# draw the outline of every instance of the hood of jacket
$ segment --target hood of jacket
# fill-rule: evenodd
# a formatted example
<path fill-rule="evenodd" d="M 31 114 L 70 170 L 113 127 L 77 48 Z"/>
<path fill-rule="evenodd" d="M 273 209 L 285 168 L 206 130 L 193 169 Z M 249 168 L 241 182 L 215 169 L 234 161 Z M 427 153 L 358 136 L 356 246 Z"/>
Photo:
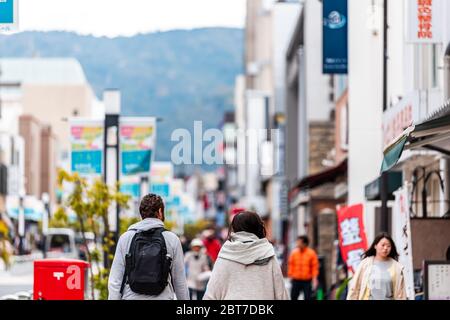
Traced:
<path fill-rule="evenodd" d="M 134 224 L 129 227 L 128 230 L 133 229 L 135 229 L 139 231 L 146 231 L 150 229 L 164 227 L 164 223 L 159 219 L 155 218 L 147 218 Z"/>
<path fill-rule="evenodd" d="M 231 240 L 226 241 L 219 252 L 219 258 L 234 261 L 246 265 L 256 264 L 261 265 L 267 264 L 272 257 L 276 255 L 273 246 L 266 238 L 260 239 L 254 234 L 246 232 L 238 232 L 236 233 L 231 233 Z"/>

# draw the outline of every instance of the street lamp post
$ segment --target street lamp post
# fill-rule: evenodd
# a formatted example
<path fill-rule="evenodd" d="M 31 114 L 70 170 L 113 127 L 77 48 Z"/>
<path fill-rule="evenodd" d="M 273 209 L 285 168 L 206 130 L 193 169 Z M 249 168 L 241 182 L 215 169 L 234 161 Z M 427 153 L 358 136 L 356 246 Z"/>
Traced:
<path fill-rule="evenodd" d="M 104 180 L 107 185 L 111 187 L 115 187 L 119 180 L 119 156 L 120 152 L 119 133 L 119 120 L 121 101 L 120 91 L 116 89 L 108 89 L 104 91 L 105 116 L 104 131 Z M 116 203 L 113 203 L 108 210 L 109 221 L 110 225 L 110 231 L 114 232 L 115 244 L 118 241 L 120 228 L 120 216 L 119 218 L 120 208 Z M 107 255 L 105 253 L 105 267 L 109 266 Z"/>

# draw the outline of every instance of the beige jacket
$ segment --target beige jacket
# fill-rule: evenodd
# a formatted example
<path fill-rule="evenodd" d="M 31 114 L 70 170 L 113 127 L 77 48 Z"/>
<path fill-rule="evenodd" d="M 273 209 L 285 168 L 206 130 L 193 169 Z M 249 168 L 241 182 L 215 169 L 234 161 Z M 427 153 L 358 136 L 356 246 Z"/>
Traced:
<path fill-rule="evenodd" d="M 369 280 L 372 268 L 374 257 L 369 257 L 362 260 L 357 269 L 353 277 L 350 282 L 348 291 L 347 300 L 368 300 L 370 296 Z M 391 259 L 393 263 L 389 271 L 393 280 L 393 296 L 394 300 L 407 300 L 404 278 L 403 267 L 400 263 L 393 259 Z"/>

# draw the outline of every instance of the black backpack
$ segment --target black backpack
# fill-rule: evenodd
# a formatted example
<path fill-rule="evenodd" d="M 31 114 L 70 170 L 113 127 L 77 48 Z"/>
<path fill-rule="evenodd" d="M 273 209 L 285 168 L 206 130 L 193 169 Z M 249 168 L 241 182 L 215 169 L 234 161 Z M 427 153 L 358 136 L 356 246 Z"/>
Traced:
<path fill-rule="evenodd" d="M 168 231 L 163 228 L 156 228 L 145 231 L 137 232 L 134 236 L 131 243 L 129 253 L 125 256 L 126 263 L 124 276 L 120 292 L 123 294 L 125 284 L 129 284 L 131 290 L 136 293 L 146 295 L 159 295 L 165 289 L 168 284 L 168 279 L 171 267 L 172 258 L 167 253 L 166 242 L 161 232 Z"/>

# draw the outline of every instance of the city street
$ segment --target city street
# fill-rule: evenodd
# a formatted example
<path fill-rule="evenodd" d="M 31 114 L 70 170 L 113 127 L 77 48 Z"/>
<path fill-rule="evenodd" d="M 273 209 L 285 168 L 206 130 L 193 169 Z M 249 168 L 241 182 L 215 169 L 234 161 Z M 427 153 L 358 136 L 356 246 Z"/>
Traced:
<path fill-rule="evenodd" d="M 0 0 L 0 298 L 22 292 L 23 300 L 34 286 L 37 300 L 199 299 L 216 300 L 286 300 L 290 297 L 308 300 L 450 300 L 450 0 L 130 0 L 126 8 L 123 1 L 26 1 Z"/>
<path fill-rule="evenodd" d="M 0 271 L 0 297 L 11 294 L 15 294 L 22 291 L 29 291 L 33 289 L 33 261 L 26 261 L 13 264 L 10 270 L 6 271 Z"/>

